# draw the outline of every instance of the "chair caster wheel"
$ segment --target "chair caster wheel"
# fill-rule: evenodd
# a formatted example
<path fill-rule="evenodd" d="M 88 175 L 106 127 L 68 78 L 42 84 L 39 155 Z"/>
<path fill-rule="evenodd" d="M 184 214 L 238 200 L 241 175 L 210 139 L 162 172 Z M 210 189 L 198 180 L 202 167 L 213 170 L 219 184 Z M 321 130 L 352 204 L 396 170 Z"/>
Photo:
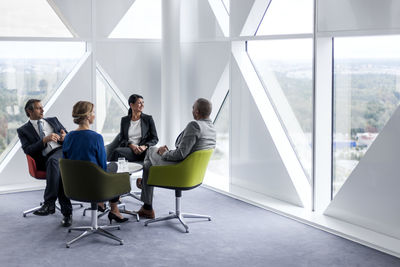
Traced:
<path fill-rule="evenodd" d="M 68 233 L 71 233 L 71 230 L 69 228 Z"/>
<path fill-rule="evenodd" d="M 208 218 L 208 221 L 211 221 L 211 218 Z"/>
<path fill-rule="evenodd" d="M 26 214 L 23 214 L 23 217 L 26 217 Z"/>
<path fill-rule="evenodd" d="M 66 248 L 70 248 L 70 246 L 68 245 L 66 245 Z"/>

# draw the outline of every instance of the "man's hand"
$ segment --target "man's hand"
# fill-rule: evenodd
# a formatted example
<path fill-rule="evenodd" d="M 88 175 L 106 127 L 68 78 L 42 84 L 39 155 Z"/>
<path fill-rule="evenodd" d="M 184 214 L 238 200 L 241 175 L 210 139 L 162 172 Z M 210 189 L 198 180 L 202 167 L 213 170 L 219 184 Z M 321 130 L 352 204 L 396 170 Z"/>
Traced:
<path fill-rule="evenodd" d="M 165 152 L 169 150 L 167 146 L 165 145 L 161 147 L 160 146 L 157 152 L 158 154 L 163 155 Z"/>
<path fill-rule="evenodd" d="M 63 142 L 66 135 L 66 133 L 62 128 L 60 132 L 61 134 L 59 141 Z"/>
<path fill-rule="evenodd" d="M 61 137 L 58 134 L 52 133 L 48 135 L 43 138 L 43 143 L 45 144 L 52 141 L 56 142 L 60 140 Z"/>

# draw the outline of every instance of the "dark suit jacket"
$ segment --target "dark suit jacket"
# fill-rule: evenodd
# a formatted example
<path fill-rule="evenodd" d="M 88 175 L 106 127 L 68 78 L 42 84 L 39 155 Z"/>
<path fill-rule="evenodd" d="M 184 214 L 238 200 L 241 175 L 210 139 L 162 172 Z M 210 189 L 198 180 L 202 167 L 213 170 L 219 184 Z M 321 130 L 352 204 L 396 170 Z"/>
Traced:
<path fill-rule="evenodd" d="M 152 116 L 142 113 L 141 116 L 141 139 L 138 146 L 145 145 L 149 147 L 157 144 L 158 138 L 156 128 Z M 130 126 L 131 116 L 127 116 L 123 117 L 122 116 L 121 121 L 119 144 L 120 147 L 124 147 L 128 146 L 129 142 L 128 130 Z"/>
<path fill-rule="evenodd" d="M 47 145 L 43 144 L 42 140 L 39 136 L 34 127 L 29 120 L 28 122 L 23 125 L 19 128 L 17 130 L 18 135 L 21 142 L 22 148 L 25 154 L 27 154 L 34 158 L 37 166 L 37 170 L 46 170 L 46 165 L 47 157 L 42 155 L 42 151 Z M 44 118 L 53 128 L 55 133 L 61 135 L 61 128 L 67 133 L 67 131 L 64 127 L 58 120 L 55 116 L 50 118 Z"/>

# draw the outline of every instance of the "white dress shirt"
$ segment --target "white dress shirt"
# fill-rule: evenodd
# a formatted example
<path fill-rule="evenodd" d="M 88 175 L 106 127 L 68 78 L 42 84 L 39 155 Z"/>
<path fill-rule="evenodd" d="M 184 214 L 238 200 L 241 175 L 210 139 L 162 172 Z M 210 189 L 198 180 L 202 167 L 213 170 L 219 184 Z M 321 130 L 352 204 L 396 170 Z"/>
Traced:
<path fill-rule="evenodd" d="M 56 142 L 52 141 L 51 141 L 49 142 L 48 142 L 46 147 L 43 152 L 43 155 L 46 155 L 51 151 L 56 148 L 62 146 Z M 43 119 L 40 120 L 43 122 L 43 131 L 45 136 L 46 136 L 54 132 L 54 130 L 52 126 L 45 120 Z M 40 137 L 40 135 L 37 123 L 38 123 L 38 120 L 30 120 L 30 121 L 38 134 Z"/>

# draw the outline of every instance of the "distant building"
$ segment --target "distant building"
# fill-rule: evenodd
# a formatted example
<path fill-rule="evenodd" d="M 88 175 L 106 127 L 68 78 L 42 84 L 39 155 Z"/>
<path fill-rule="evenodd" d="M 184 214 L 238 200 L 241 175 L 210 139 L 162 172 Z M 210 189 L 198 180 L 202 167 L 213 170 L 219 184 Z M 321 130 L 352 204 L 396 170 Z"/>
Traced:
<path fill-rule="evenodd" d="M 358 133 L 356 134 L 356 138 L 357 146 L 361 147 L 370 146 L 373 142 L 377 136 L 378 134 L 379 133 L 374 133 L 367 132 L 363 133 Z"/>

